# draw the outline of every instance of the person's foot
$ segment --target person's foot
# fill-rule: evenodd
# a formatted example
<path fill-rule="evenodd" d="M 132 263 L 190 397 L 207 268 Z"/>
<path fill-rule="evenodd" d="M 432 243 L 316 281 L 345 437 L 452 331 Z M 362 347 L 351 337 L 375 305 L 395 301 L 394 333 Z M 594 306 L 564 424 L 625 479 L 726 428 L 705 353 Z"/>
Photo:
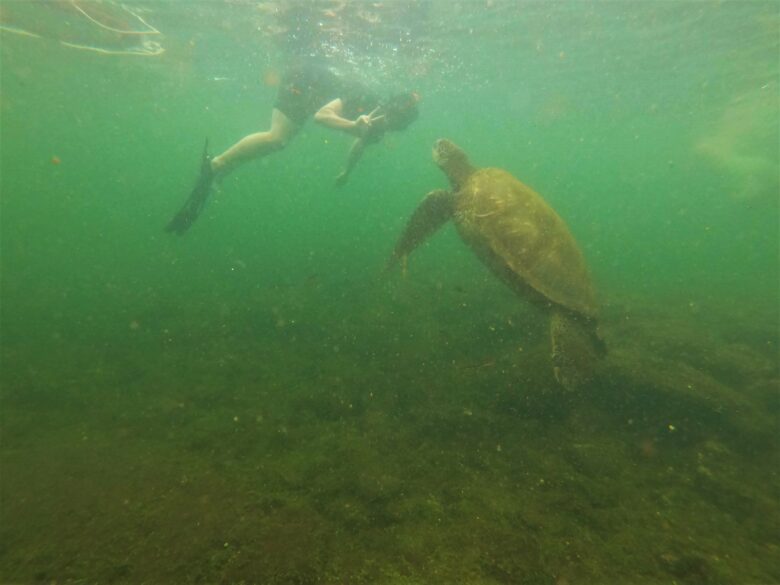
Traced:
<path fill-rule="evenodd" d="M 207 189 L 209 189 L 216 173 L 214 172 L 213 160 L 208 154 L 204 153 L 201 166 L 201 170 L 196 188 L 201 187 Z"/>
<path fill-rule="evenodd" d="M 208 154 L 208 141 L 206 141 L 203 152 L 201 163 L 200 172 L 195 185 L 183 206 L 173 219 L 166 225 L 166 231 L 182 235 L 190 228 L 197 218 L 202 210 L 211 191 L 212 185 L 215 177 L 215 173 L 212 164 L 212 159 Z"/>
<path fill-rule="evenodd" d="M 228 165 L 223 156 L 219 155 L 210 159 L 211 169 L 214 178 L 217 178 L 227 170 Z"/>

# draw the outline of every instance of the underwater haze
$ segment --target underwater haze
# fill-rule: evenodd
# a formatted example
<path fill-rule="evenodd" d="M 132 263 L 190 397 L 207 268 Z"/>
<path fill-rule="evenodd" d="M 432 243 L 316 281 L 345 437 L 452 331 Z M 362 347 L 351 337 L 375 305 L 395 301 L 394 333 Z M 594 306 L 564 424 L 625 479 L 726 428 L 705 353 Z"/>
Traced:
<path fill-rule="evenodd" d="M 114 0 L 1 1 L 0 6 L 0 385 L 0 584 L 374 584 L 385 585 L 776 584 L 780 573 L 780 6 L 773 1 L 520 1 L 490 0 L 118 2 Z M 430 151 L 440 137 L 460 145 L 475 166 L 502 168 L 538 192 L 565 222 L 584 255 L 599 303 L 599 331 L 608 349 L 592 381 L 570 391 L 553 375 L 548 311 L 511 291 L 481 263 L 450 222 L 415 251 L 404 270 L 382 271 L 408 219 L 428 191 L 450 188 Z M 196 182 L 204 138 L 215 155 L 247 134 L 267 129 L 284 68 L 309 57 L 381 93 L 416 91 L 420 118 L 367 151 L 345 186 L 335 185 L 352 140 L 309 120 L 286 149 L 245 165 L 219 182 L 198 221 L 182 237 L 163 231 Z"/>

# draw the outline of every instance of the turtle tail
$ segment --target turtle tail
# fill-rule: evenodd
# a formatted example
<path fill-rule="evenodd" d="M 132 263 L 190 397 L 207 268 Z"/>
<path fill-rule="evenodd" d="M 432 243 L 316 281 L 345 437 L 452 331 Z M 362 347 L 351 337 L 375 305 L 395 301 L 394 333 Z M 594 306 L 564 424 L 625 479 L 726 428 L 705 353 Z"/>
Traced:
<path fill-rule="evenodd" d="M 599 360 L 605 356 L 607 351 L 606 344 L 597 334 L 595 321 L 579 315 L 573 315 L 560 310 L 555 310 L 551 317 L 550 329 L 552 345 L 552 355 L 553 371 L 557 381 L 568 390 L 575 390 L 591 381 L 595 377 L 595 373 Z"/>

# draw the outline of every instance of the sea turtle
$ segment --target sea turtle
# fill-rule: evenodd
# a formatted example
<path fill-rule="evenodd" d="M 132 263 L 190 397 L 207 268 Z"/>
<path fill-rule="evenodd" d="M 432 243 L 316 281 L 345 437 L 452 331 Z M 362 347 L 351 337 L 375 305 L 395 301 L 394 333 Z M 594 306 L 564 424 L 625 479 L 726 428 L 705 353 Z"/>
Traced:
<path fill-rule="evenodd" d="M 598 357 L 604 353 L 604 345 L 596 331 L 597 307 L 594 291 L 583 256 L 565 223 L 551 207 L 533 190 L 502 169 L 473 167 L 463 150 L 448 140 L 442 139 L 435 143 L 432 157 L 451 182 L 451 191 L 437 190 L 428 193 L 409 220 L 393 251 L 388 267 L 400 262 L 405 266 L 408 255 L 448 220 L 452 218 L 461 237 L 491 271 L 517 294 L 549 312 L 553 371 L 558 382 L 572 390 L 592 377 Z"/>

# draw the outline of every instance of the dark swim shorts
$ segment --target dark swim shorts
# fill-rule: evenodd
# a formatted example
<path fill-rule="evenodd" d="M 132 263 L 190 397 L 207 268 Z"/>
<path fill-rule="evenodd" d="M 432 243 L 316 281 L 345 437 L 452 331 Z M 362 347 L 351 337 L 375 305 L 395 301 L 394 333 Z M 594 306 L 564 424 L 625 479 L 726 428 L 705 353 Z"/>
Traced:
<path fill-rule="evenodd" d="M 362 114 L 370 112 L 379 102 L 376 95 L 358 85 L 347 82 L 324 65 L 305 64 L 293 67 L 286 72 L 282 79 L 274 106 L 297 125 L 301 125 L 322 107 L 334 99 L 341 98 L 344 103 L 344 116 L 351 120 Z"/>

